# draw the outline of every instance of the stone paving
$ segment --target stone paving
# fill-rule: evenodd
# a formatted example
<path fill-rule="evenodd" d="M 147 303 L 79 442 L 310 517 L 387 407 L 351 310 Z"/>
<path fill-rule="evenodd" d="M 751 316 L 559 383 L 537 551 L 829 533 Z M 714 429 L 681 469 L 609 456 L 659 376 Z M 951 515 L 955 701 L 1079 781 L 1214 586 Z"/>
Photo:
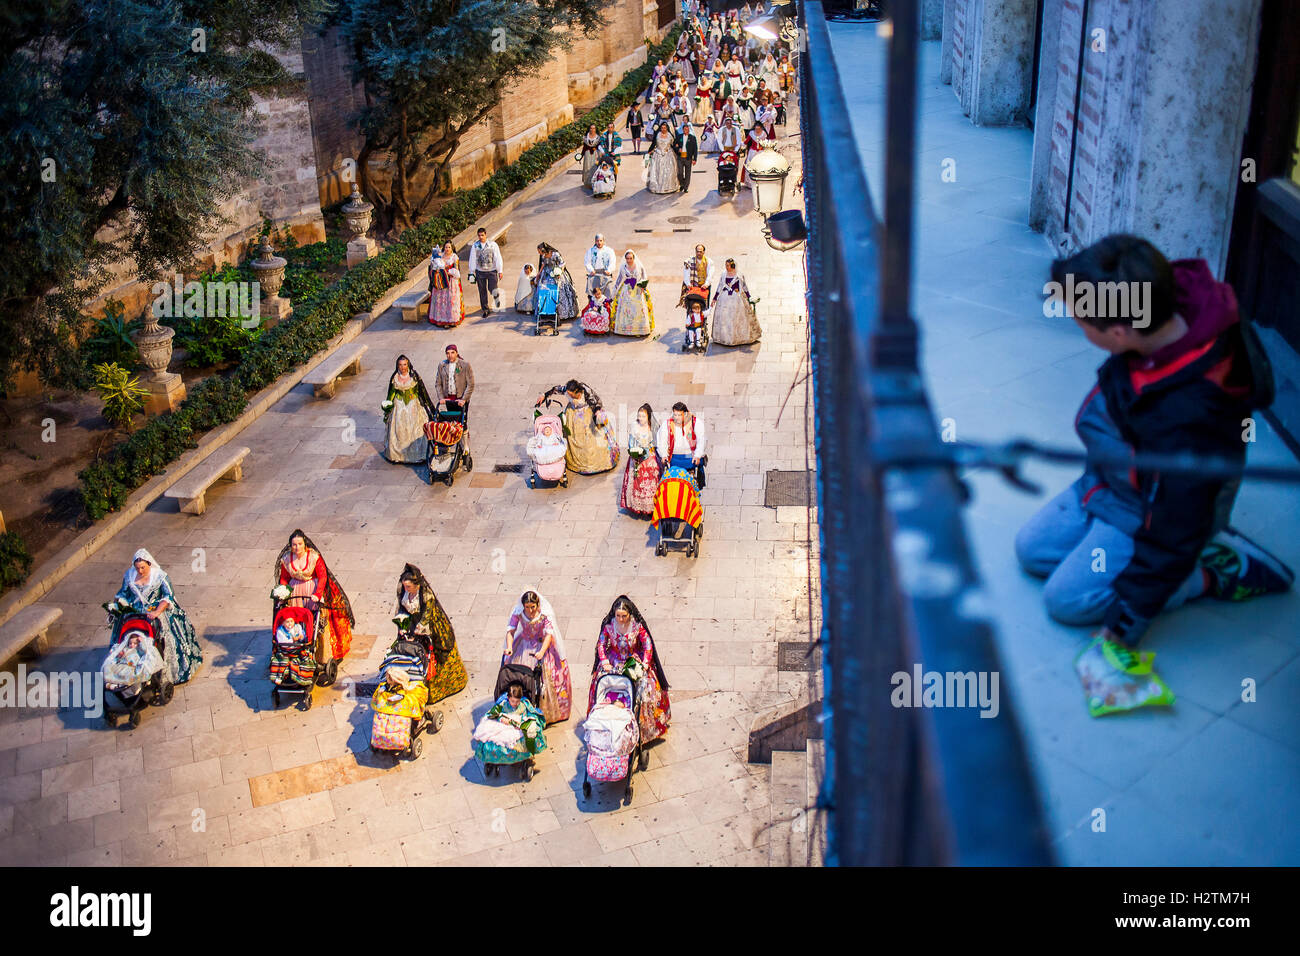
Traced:
<path fill-rule="evenodd" d="M 586 340 L 575 322 L 556 337 L 533 337 L 531 318 L 507 311 L 448 330 L 404 323 L 393 309 L 364 333 L 366 369 L 323 402 L 302 384 L 237 438 L 252 449 L 242 483 L 214 486 L 202 518 L 183 514 L 162 498 L 46 598 L 65 607 L 42 670 L 97 671 L 108 636 L 100 604 L 113 594 L 136 547 L 148 547 L 166 569 L 204 644 L 205 666 L 165 709 L 150 709 L 138 730 L 113 730 L 74 711 L 0 709 L 0 863 L 89 865 L 766 864 L 769 767 L 746 764 L 746 739 L 755 716 L 807 693 L 808 674 L 777 672 L 777 640 L 808 641 L 809 621 L 807 512 L 762 505 L 765 471 L 804 468 L 812 453 L 801 372 L 807 339 L 801 255 L 768 250 L 748 196 L 720 204 L 712 162 L 702 159 L 687 195 L 652 196 L 640 186 L 641 157 L 627 156 L 616 197 L 603 203 L 584 194 L 578 174 L 561 175 L 528 206 L 516 210 L 505 254 L 505 300 L 542 239 L 559 246 L 580 284 L 583 254 L 599 229 L 618 252 L 635 247 L 648 271 L 660 338 Z M 568 489 L 532 490 L 525 485 L 532 402 L 541 391 L 572 376 L 592 385 L 625 432 L 625 416 L 649 400 L 661 415 L 682 398 L 712 429 L 702 556 L 654 556 L 654 532 L 616 508 L 622 468 L 596 477 L 573 476 Z M 648 617 L 671 685 L 673 724 L 625 808 L 617 784 L 581 798 L 581 726 L 598 623 L 619 593 L 628 593 Z M 349 698 L 347 680 L 372 681 L 391 635 L 397 577 L 407 560 L 423 569 L 451 617 L 471 677 L 468 689 L 441 705 L 447 721 L 418 761 L 395 764 L 369 754 L 370 704 Z M 536 778 L 525 784 L 507 772 L 487 783 L 469 751 L 471 726 L 489 706 L 506 620 L 520 592 L 534 586 L 553 602 L 565 636 L 574 685 L 575 717 L 551 730 Z M 317 691 L 314 709 L 272 708 L 267 674 L 272 563 L 291 530 L 300 525 L 313 537 L 350 597 L 357 616 L 356 641 L 336 687 Z M 475 470 L 449 488 L 427 484 L 420 469 L 384 462 L 380 405 L 396 355 L 405 352 L 430 383 L 448 341 L 473 365 L 477 385 L 471 423 Z M 757 297 L 764 334 L 761 345 L 681 355 L 680 266 L 698 240 L 718 259 L 734 256 Z M 495 465 L 524 466 L 522 473 L 493 472 Z"/>

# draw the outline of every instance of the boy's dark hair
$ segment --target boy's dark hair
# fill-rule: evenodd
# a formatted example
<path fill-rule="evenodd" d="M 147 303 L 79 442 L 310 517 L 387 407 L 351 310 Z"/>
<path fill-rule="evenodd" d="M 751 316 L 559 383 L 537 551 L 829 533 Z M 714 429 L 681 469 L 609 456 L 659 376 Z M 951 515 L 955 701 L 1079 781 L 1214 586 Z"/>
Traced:
<path fill-rule="evenodd" d="M 1171 265 L 1162 253 L 1147 240 L 1129 234 L 1114 234 L 1070 256 L 1052 261 L 1050 278 L 1061 287 L 1063 296 L 1069 287 L 1066 279 L 1072 275 L 1075 289 L 1085 282 L 1093 286 L 1093 309 L 1076 310 L 1076 302 L 1064 301 L 1070 314 L 1096 328 L 1103 330 L 1118 324 L 1132 324 L 1134 315 L 1108 314 L 1106 309 L 1097 307 L 1096 286 L 1103 283 L 1131 284 L 1144 283 L 1148 324 L 1137 328 L 1142 334 L 1151 334 L 1164 326 L 1174 315 L 1175 283 Z"/>
<path fill-rule="evenodd" d="M 677 411 L 688 412 L 689 410 L 685 403 L 678 401 L 672 407 L 672 411 Z"/>

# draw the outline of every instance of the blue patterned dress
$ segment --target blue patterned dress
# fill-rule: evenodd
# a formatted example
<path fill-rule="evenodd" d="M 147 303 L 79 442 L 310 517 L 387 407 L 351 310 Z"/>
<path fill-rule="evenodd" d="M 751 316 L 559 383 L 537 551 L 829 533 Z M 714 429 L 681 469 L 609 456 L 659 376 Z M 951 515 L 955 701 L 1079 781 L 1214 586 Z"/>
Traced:
<path fill-rule="evenodd" d="M 167 575 L 146 552 L 137 552 L 136 558 L 142 558 L 151 564 L 151 574 L 147 583 L 138 583 L 134 560 L 124 576 L 122 585 L 115 597 L 126 602 L 133 610 L 142 613 L 155 609 L 161 602 L 166 601 L 171 606 L 154 621 L 166 641 L 164 656 L 167 678 L 174 683 L 185 683 L 196 674 L 202 663 L 202 652 L 193 626 L 178 603 Z M 116 644 L 116 628 L 112 642 Z"/>

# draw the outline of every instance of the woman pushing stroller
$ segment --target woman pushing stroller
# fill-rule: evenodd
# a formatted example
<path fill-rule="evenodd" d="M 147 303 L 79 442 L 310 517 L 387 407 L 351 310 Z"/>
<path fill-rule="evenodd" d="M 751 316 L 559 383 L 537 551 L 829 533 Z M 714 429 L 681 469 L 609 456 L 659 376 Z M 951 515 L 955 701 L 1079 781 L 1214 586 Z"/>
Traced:
<path fill-rule="evenodd" d="M 618 464 L 620 451 L 609 420 L 599 397 L 586 384 L 570 379 L 565 385 L 557 385 L 539 396 L 534 406 L 542 406 L 550 396 L 562 393 L 568 401 L 561 417 L 567 442 L 565 460 L 569 469 L 582 475 L 592 475 L 611 470 Z"/>
<path fill-rule="evenodd" d="M 549 602 L 533 589 L 522 594 L 508 621 L 502 663 L 520 665 L 531 669 L 540 664 L 542 668 L 542 679 L 540 708 L 548 725 L 567 720 L 570 716 L 572 701 L 571 677 L 557 618 Z"/>
<path fill-rule="evenodd" d="M 645 619 L 627 595 L 620 595 L 613 603 L 602 623 L 596 646 L 588 704 L 588 713 L 597 705 L 597 691 L 601 675 L 626 673 L 637 685 L 638 717 L 641 747 L 667 733 L 671 715 L 667 680 Z"/>

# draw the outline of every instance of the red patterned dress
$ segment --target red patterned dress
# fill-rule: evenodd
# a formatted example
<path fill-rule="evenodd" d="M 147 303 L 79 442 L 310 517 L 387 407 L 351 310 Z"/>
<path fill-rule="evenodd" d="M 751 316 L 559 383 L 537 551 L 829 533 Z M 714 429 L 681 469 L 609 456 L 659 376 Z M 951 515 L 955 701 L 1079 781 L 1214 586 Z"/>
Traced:
<path fill-rule="evenodd" d="M 634 658 L 641 663 L 643 670 L 641 682 L 642 705 L 640 711 L 641 743 L 645 744 L 665 734 L 670 722 L 670 703 L 667 691 L 663 688 L 654 664 L 653 642 L 645 629 L 637 620 L 630 620 L 627 633 L 620 633 L 617 622 L 611 621 L 605 625 L 598 640 L 597 651 L 597 669 L 592 675 L 588 706 L 589 713 L 595 703 L 596 687 L 600 673 L 620 673 L 629 658 Z"/>

